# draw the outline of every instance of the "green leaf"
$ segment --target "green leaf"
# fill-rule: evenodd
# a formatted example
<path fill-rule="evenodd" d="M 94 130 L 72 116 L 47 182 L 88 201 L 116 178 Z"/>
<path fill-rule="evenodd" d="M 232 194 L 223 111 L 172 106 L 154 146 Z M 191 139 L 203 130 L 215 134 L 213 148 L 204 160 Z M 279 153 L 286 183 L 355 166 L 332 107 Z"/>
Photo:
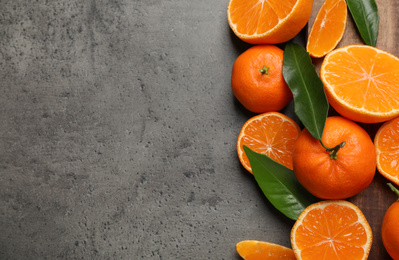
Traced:
<path fill-rule="evenodd" d="M 375 47 L 377 41 L 379 26 L 379 19 L 378 8 L 375 0 L 347 0 L 347 4 L 359 32 L 361 36 L 366 44 Z"/>
<path fill-rule="evenodd" d="M 399 197 L 399 190 L 394 187 L 391 183 L 387 183 L 387 184 L 394 193 Z"/>
<path fill-rule="evenodd" d="M 255 152 L 246 146 L 243 146 L 245 152 L 250 162 L 254 177 L 266 197 L 276 209 L 277 209 L 290 219 L 296 220 L 300 214 L 307 206 L 318 201 L 318 199 L 309 193 L 298 181 L 295 176 L 293 171 L 281 164 L 273 160 L 266 155 Z"/>
<path fill-rule="evenodd" d="M 314 138 L 321 140 L 329 108 L 329 104 L 324 91 L 324 86 L 316 71 L 308 52 L 301 46 L 297 44 L 288 43 L 285 48 L 283 60 L 283 74 L 284 78 L 292 92 L 294 100 L 295 112 L 298 117 Z"/>

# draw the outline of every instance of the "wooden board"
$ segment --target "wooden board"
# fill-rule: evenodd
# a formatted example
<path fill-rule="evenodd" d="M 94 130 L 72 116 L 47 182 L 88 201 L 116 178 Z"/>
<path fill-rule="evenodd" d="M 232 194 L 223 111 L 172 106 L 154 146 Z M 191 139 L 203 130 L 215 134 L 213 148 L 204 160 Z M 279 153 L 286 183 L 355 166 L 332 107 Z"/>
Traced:
<path fill-rule="evenodd" d="M 370 224 L 373 232 L 373 245 L 368 259 L 373 260 L 379 260 L 392 259 L 387 253 L 383 245 L 381 237 L 381 226 L 384 215 L 387 209 L 398 197 L 387 187 L 388 181 L 377 172 L 373 181 L 367 189 L 349 200 L 358 206 L 363 212 Z M 376 0 L 379 12 L 380 19 L 379 28 L 379 33 L 377 41 L 377 47 L 393 54 L 399 57 L 399 22 L 397 14 L 399 11 L 399 0 Z M 345 46 L 351 44 L 364 44 L 357 29 L 348 9 L 348 19 L 345 33 L 338 47 Z M 309 23 L 308 30 L 310 30 L 312 24 L 324 0 L 314 0 L 314 4 L 311 17 Z M 374 138 L 376 132 L 381 124 L 360 124 L 368 131 L 371 137 Z M 313 59 L 314 63 L 318 72 L 323 59 Z M 331 111 L 330 114 L 334 114 L 337 112 Z"/>

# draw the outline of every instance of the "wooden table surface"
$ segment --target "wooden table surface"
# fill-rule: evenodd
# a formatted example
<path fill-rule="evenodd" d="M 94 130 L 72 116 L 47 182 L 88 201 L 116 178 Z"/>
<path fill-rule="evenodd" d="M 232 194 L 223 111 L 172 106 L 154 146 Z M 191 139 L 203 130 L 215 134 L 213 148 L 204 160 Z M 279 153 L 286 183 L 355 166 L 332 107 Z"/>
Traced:
<path fill-rule="evenodd" d="M 361 209 L 369 222 L 373 232 L 373 243 L 368 260 L 378 260 L 391 259 L 383 245 L 381 237 L 381 226 L 384 215 L 387 209 L 398 197 L 387 186 L 388 180 L 381 176 L 377 170 L 374 180 L 368 188 L 359 194 L 349 199 Z M 379 33 L 376 47 L 389 52 L 399 57 L 399 23 L 397 14 L 399 11 L 399 0 L 376 0 L 379 12 L 380 21 L 379 24 Z M 356 28 L 349 11 L 348 12 L 348 17 L 346 31 L 338 47 L 354 44 L 364 44 Z M 309 25 L 308 29 L 309 31 L 318 11 L 325 0 L 315 0 L 311 17 L 309 21 Z M 360 124 L 368 131 L 372 139 L 374 139 L 375 134 L 381 124 Z M 318 70 L 322 59 L 315 59 L 314 64 Z M 332 110 L 330 114 L 336 114 Z"/>

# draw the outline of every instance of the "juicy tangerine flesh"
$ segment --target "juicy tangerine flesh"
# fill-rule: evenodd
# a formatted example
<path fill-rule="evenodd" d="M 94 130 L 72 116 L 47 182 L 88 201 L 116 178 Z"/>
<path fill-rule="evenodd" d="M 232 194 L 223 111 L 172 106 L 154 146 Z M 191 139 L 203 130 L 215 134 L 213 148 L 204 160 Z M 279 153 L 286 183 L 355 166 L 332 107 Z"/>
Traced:
<path fill-rule="evenodd" d="M 321 72 L 321 77 L 324 83 L 327 96 L 333 107 L 341 114 L 355 121 L 359 121 L 368 123 L 375 122 L 380 122 L 399 114 L 399 59 L 388 53 L 369 46 L 361 46 L 354 45 L 341 48 L 334 51 L 327 55 L 322 65 Z M 365 119 L 361 119 L 364 114 L 369 116 Z"/>
<path fill-rule="evenodd" d="M 293 169 L 292 160 L 292 152 L 294 148 L 295 141 L 300 133 L 300 128 L 292 119 L 278 112 L 269 112 L 254 117 L 248 120 L 241 129 L 238 139 L 237 146 L 237 151 L 241 162 L 246 169 L 252 173 L 249 161 L 243 149 L 243 145 L 245 145 L 256 152 L 268 155 L 272 159 L 282 164 L 291 169 Z"/>
<path fill-rule="evenodd" d="M 245 240 L 236 244 L 236 250 L 239 255 L 244 259 L 249 260 L 260 260 L 264 259 L 273 260 L 282 260 L 280 259 L 289 260 L 296 260 L 294 253 L 292 249 L 268 242 L 252 240 Z"/>
<path fill-rule="evenodd" d="M 326 0 L 320 9 L 318 14 L 315 20 L 308 38 L 307 46 L 307 50 L 311 56 L 316 57 L 322 57 L 335 48 L 339 42 L 342 38 L 345 30 L 347 18 L 347 6 L 345 0 Z"/>
<path fill-rule="evenodd" d="M 337 259 L 346 260 L 366 259 L 370 249 L 372 237 L 370 227 L 363 215 L 358 208 L 354 208 L 345 204 L 350 202 L 340 203 L 334 203 L 334 201 L 322 201 L 322 203 L 327 202 L 327 205 L 320 204 L 321 206 L 315 207 L 309 210 L 305 210 L 305 216 L 298 218 L 298 224 L 294 224 L 293 232 L 295 246 L 293 246 L 298 259 Z"/>
<path fill-rule="evenodd" d="M 377 155 L 377 167 L 379 172 L 388 179 L 393 182 L 397 185 L 399 185 L 399 117 L 383 124 L 377 132 L 374 143 L 375 143 Z"/>
<path fill-rule="evenodd" d="M 236 25 L 236 30 L 245 34 L 250 35 L 261 34 L 267 32 L 273 28 L 283 19 L 290 13 L 297 1 L 298 0 L 287 0 L 283 1 L 279 0 L 248 0 L 246 1 L 233 1 L 230 6 L 230 12 L 231 22 Z M 248 19 L 240 19 L 243 17 L 248 17 Z"/>

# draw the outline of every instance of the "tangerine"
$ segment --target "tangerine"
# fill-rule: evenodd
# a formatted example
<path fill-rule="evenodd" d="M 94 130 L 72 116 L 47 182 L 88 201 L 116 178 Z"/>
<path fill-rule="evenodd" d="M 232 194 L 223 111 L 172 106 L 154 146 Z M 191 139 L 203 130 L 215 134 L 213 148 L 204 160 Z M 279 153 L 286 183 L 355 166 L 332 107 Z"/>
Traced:
<path fill-rule="evenodd" d="M 312 204 L 303 210 L 294 225 L 291 231 L 291 243 L 297 260 L 302 260 L 336 259 L 355 260 L 366 260 L 372 245 L 372 231 L 369 224 L 360 209 L 352 203 L 342 200 L 329 200 L 322 201 Z"/>
<path fill-rule="evenodd" d="M 366 123 L 374 123 L 383 122 L 399 116 L 399 79 L 398 75 L 399 67 L 399 58 L 389 53 L 374 47 L 365 45 L 350 45 L 348 46 L 336 49 L 325 56 L 320 71 L 320 77 L 323 82 L 327 98 L 332 107 L 340 114 L 354 121 Z"/>
<path fill-rule="evenodd" d="M 312 137 L 308 130 L 304 129 L 300 134 L 295 144 L 293 155 L 293 166 L 294 172 L 299 182 L 313 195 L 322 199 L 341 199 L 348 198 L 357 194 L 369 186 L 375 174 L 376 168 L 376 154 L 374 145 L 370 137 L 366 131 L 354 122 L 348 119 L 338 116 L 327 118 L 321 141 Z"/>
<path fill-rule="evenodd" d="M 250 48 L 241 54 L 234 63 L 232 71 L 231 84 L 234 95 L 245 108 L 252 112 L 259 113 L 274 111 L 278 111 L 285 107 L 293 98 L 291 91 L 285 81 L 282 74 L 283 58 L 283 50 L 273 45 L 258 45 Z"/>
<path fill-rule="evenodd" d="M 237 138 L 237 151 L 239 159 L 245 169 L 252 173 L 252 170 L 248 159 L 243 148 L 244 144 L 256 152 L 268 155 L 272 159 L 282 164 L 288 168 L 293 169 L 292 162 L 292 154 L 294 147 L 295 141 L 300 133 L 300 129 L 296 122 L 290 118 L 278 112 L 268 112 L 250 118 L 243 126 Z"/>
<path fill-rule="evenodd" d="M 383 219 L 381 231 L 382 239 L 385 248 L 390 256 L 395 260 L 399 260 L 399 235 L 398 231 L 399 209 L 399 200 L 395 201 L 388 209 L 385 214 Z M 392 190 L 399 196 L 399 192 L 393 185 L 389 184 Z"/>
<path fill-rule="evenodd" d="M 227 18 L 231 28 L 237 37 L 246 42 L 254 44 L 273 44 L 285 42 L 295 37 L 307 23 L 311 14 L 313 4 L 313 0 L 287 0 L 283 1 L 277 0 L 230 0 L 227 9 Z"/>

